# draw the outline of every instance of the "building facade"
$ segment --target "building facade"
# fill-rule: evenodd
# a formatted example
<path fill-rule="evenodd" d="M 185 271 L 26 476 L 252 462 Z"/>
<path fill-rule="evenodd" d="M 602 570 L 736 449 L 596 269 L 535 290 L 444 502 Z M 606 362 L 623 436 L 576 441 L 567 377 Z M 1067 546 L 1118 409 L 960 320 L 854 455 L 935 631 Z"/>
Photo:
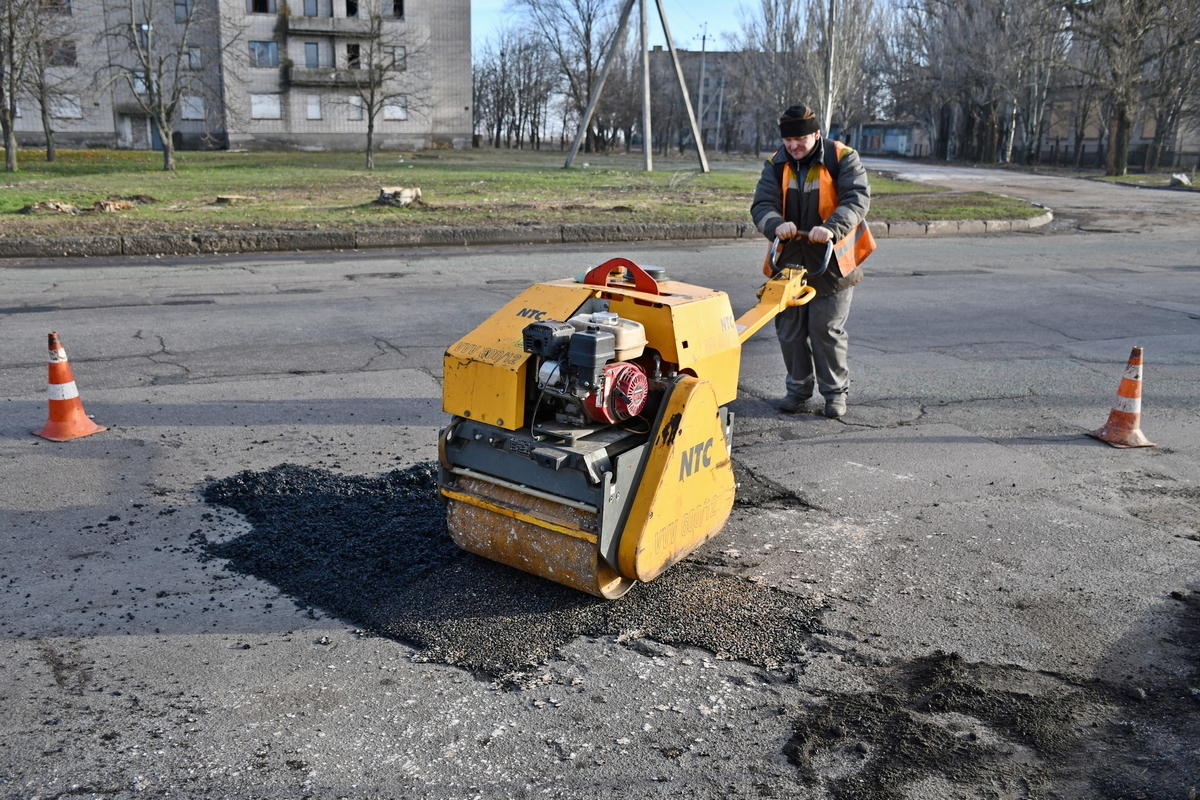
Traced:
<path fill-rule="evenodd" d="M 470 0 L 43 0 L 58 6 L 60 19 L 46 71 L 54 87 L 46 103 L 59 146 L 161 149 L 161 137 L 146 107 L 160 93 L 179 102 L 172 141 L 177 149 L 262 149 L 363 150 L 370 124 L 376 149 L 463 148 L 471 144 L 471 75 Z M 40 100 L 33 92 L 19 102 L 18 140 L 24 146 L 45 146 Z"/>

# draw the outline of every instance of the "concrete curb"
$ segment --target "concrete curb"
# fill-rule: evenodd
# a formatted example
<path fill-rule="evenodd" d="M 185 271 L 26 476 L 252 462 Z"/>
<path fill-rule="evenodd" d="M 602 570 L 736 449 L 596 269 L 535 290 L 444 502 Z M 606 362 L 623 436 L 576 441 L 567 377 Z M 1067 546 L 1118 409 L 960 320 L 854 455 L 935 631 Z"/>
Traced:
<path fill-rule="evenodd" d="M 421 246 L 512 244 L 562 244 L 648 241 L 757 239 L 760 235 L 750 222 L 572 224 L 455 228 L 447 226 L 410 229 L 383 229 L 356 231 L 245 231 L 38 238 L 0 237 L 0 258 L 31 258 L 172 255 L 329 250 L 353 250 Z M 1032 219 L 907 222 L 870 222 L 870 228 L 875 238 L 970 235 L 1030 230 L 1053 221 L 1053 213 L 1048 210 Z"/>

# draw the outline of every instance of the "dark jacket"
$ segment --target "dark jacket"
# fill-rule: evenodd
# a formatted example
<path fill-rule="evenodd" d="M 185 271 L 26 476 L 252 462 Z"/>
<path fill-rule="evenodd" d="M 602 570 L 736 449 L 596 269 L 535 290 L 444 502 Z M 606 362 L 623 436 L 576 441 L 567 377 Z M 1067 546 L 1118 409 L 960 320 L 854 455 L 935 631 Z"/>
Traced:
<path fill-rule="evenodd" d="M 808 230 L 820 224 L 833 232 L 835 241 L 842 240 L 865 216 L 870 206 L 870 188 L 865 170 L 856 151 L 846 147 L 839 162 L 835 160 L 836 148 L 833 140 L 822 138 L 812 156 L 801 166 L 792 161 L 792 169 L 800 185 L 800 191 L 788 191 L 787 210 L 782 209 L 782 181 L 785 164 L 791 159 L 785 148 L 780 148 L 765 164 L 752 201 L 751 214 L 756 226 L 768 240 L 773 240 L 776 227 L 786 220 L 794 221 L 800 230 Z M 831 167 L 838 198 L 837 207 L 827 220 L 822 221 L 819 212 L 818 182 L 806 180 L 810 164 L 819 162 Z M 819 268 L 825 247 L 797 239 L 788 241 L 779 263 L 799 263 L 811 272 Z M 841 276 L 836 264 L 832 264 L 824 274 L 810 278 L 808 282 L 821 294 L 833 293 L 855 285 L 862 280 L 862 268 L 855 269 L 848 276 Z"/>

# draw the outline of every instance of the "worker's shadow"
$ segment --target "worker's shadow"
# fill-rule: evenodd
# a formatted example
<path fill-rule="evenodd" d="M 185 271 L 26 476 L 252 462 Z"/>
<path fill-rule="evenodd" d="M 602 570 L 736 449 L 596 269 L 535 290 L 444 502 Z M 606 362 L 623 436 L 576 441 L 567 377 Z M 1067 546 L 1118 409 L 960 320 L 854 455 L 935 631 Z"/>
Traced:
<path fill-rule="evenodd" d="M 228 569 L 272 583 L 302 607 L 343 619 L 355 627 L 415 646 L 419 659 L 450 662 L 490 678 L 510 675 L 540 663 L 577 636 L 650 636 L 661 641 L 729 653 L 757 663 L 789 662 L 810 648 L 819 610 L 817 604 L 684 563 L 649 584 L 639 584 L 620 601 L 605 601 L 459 550 L 446 531 L 445 510 L 437 500 L 436 465 L 425 464 L 377 476 L 351 476 L 287 464 L 259 473 L 245 472 L 208 485 L 203 492 L 205 501 L 238 510 L 250 525 L 250 530 L 226 542 L 201 542 L 202 558 L 226 560 Z"/>

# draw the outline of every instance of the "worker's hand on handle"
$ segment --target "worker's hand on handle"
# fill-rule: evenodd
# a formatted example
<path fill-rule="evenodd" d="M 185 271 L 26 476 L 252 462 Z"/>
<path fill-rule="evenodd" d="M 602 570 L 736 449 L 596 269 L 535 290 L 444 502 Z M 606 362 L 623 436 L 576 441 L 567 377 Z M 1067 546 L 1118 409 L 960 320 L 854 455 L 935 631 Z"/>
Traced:
<path fill-rule="evenodd" d="M 790 221 L 785 221 L 776 227 L 774 235 L 778 239 L 789 239 L 801 235 L 795 223 Z"/>
<path fill-rule="evenodd" d="M 800 237 L 807 238 L 811 243 L 823 244 L 833 239 L 833 232 L 822 226 L 816 226 L 807 232 L 799 230 L 794 222 L 786 221 L 775 227 L 775 237 L 782 240 Z"/>
<path fill-rule="evenodd" d="M 833 237 L 833 233 L 829 229 L 822 226 L 815 226 L 806 234 L 809 241 L 814 243 L 821 244 L 829 242 Z"/>

